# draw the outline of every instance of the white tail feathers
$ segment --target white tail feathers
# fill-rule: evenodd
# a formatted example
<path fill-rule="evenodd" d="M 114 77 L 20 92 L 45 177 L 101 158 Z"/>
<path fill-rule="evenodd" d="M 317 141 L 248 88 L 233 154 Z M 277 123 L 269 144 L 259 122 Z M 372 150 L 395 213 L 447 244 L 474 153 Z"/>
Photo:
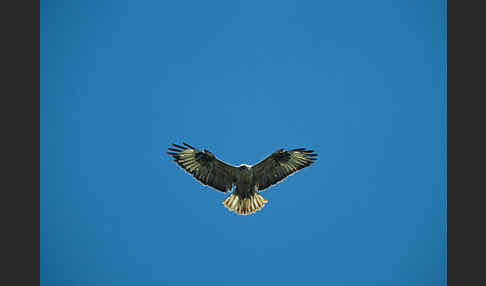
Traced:
<path fill-rule="evenodd" d="M 223 201 L 223 203 L 229 210 L 241 215 L 246 215 L 254 213 L 264 207 L 265 203 L 267 203 L 267 200 L 263 198 L 260 194 L 256 193 L 252 194 L 249 198 L 243 198 L 233 192 L 232 194 Z"/>

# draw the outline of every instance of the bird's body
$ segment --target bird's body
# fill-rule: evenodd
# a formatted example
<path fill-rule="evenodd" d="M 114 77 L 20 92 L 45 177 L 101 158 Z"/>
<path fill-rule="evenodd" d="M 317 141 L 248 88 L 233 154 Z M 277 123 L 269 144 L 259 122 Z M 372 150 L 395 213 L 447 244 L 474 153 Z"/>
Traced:
<path fill-rule="evenodd" d="M 256 181 L 253 175 L 254 169 L 250 166 L 245 164 L 241 164 L 235 171 L 236 175 L 235 184 L 236 187 L 233 193 L 222 202 L 228 209 L 244 215 L 253 213 L 262 208 L 267 201 L 263 197 L 257 193 L 257 188 Z"/>
<path fill-rule="evenodd" d="M 235 191 L 236 192 L 240 194 L 240 196 L 245 197 L 252 193 L 254 191 L 255 183 L 255 182 L 253 178 L 253 170 L 251 166 L 244 164 L 242 164 L 237 168 L 236 173 L 236 179 L 235 184 L 237 187 Z"/>
<path fill-rule="evenodd" d="M 219 160 L 210 152 L 206 150 L 201 151 L 183 142 L 184 147 L 176 144 L 172 145 L 177 148 L 170 148 L 168 154 L 173 156 L 175 162 L 183 169 L 192 175 L 204 185 L 208 185 L 222 192 L 230 192 L 235 185 L 234 192 L 223 201 L 224 205 L 230 210 L 243 215 L 251 214 L 262 208 L 267 201 L 257 191 L 261 191 L 278 182 L 297 171 L 310 165 L 316 160 L 314 151 L 303 148 L 295 149 L 287 151 L 280 149 L 270 155 L 265 159 L 254 166 L 243 164 L 239 166 L 233 166 Z"/>

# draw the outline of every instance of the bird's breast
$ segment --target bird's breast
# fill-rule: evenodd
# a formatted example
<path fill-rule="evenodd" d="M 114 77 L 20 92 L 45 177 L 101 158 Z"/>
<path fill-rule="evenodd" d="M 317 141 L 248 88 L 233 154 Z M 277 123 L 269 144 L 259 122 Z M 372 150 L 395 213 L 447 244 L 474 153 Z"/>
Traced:
<path fill-rule="evenodd" d="M 239 181 L 242 183 L 248 182 L 249 184 L 250 180 L 250 172 L 249 174 L 248 170 L 244 169 L 239 172 Z"/>
<path fill-rule="evenodd" d="M 240 192 L 251 192 L 252 186 L 254 185 L 253 178 L 253 169 L 249 168 L 247 169 L 240 170 L 237 183 L 237 188 L 238 188 Z"/>

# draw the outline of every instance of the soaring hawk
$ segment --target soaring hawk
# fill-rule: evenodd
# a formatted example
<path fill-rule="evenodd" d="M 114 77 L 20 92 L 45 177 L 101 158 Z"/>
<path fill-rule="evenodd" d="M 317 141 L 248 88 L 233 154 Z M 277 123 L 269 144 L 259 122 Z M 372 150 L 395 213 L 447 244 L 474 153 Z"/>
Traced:
<path fill-rule="evenodd" d="M 310 165 L 315 162 L 317 154 L 312 150 L 308 150 L 301 148 L 286 151 L 279 149 L 254 166 L 243 164 L 239 166 L 233 166 L 222 161 L 216 158 L 212 153 L 205 149 L 201 151 L 183 142 L 183 146 L 172 144 L 174 148 L 168 148 L 168 153 L 180 167 L 193 176 L 204 185 L 208 185 L 224 193 L 231 191 L 234 185 L 236 187 L 233 193 L 222 202 L 229 210 L 241 215 L 246 215 L 254 213 L 262 208 L 267 201 L 257 191 L 263 191 L 270 186 L 279 182 L 297 171 Z"/>

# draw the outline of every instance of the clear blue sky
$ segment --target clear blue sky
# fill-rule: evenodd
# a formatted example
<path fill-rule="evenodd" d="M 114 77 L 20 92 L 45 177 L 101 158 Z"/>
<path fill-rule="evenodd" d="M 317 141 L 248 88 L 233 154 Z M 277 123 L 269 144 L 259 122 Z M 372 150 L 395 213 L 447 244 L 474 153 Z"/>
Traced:
<path fill-rule="evenodd" d="M 446 285 L 446 68 L 445 1 L 180 1 L 40 1 L 40 285 L 374 285 Z M 311 148 L 320 155 L 317 163 L 261 193 L 270 202 L 254 216 L 237 216 L 222 205 L 225 195 L 198 183 L 173 163 L 165 152 L 171 143 L 183 142 L 212 151 L 219 158 L 231 164 L 255 164 L 279 148 Z"/>

